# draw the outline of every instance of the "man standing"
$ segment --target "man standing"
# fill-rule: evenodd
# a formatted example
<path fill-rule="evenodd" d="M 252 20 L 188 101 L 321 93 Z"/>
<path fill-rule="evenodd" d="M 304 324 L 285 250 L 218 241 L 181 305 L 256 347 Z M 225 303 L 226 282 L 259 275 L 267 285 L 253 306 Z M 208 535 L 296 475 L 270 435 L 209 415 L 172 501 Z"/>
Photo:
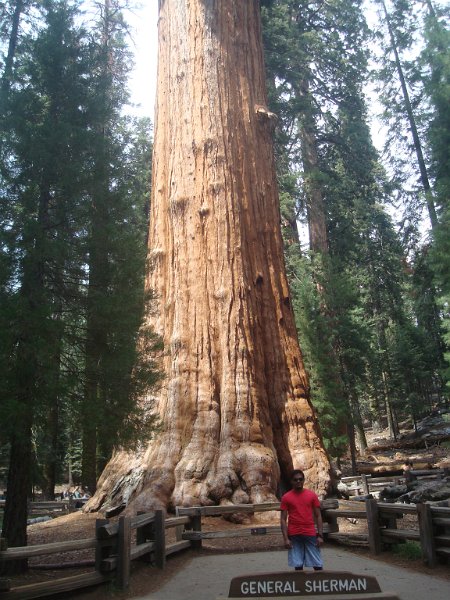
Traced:
<path fill-rule="evenodd" d="M 320 549 L 323 542 L 323 525 L 319 498 L 313 491 L 304 488 L 304 473 L 297 469 L 292 472 L 291 479 L 292 489 L 281 498 L 281 510 L 280 523 L 285 545 L 288 550 L 288 565 L 302 571 L 304 566 L 313 567 L 316 571 L 324 569 Z"/>

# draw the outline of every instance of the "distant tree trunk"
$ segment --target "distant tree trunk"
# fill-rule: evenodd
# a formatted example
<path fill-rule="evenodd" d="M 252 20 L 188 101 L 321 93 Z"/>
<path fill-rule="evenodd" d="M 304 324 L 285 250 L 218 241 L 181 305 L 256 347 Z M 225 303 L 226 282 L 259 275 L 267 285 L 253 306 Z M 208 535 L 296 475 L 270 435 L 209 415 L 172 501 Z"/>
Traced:
<path fill-rule="evenodd" d="M 27 519 L 28 503 L 31 487 L 31 463 L 32 459 L 31 426 L 31 419 L 24 417 L 16 426 L 10 445 L 11 456 L 9 466 L 7 481 L 7 489 L 2 532 L 2 537 L 6 538 L 10 547 L 27 546 Z M 15 574 L 27 569 L 27 559 L 3 563 L 0 574 Z"/>
<path fill-rule="evenodd" d="M 355 432 L 355 428 L 353 422 L 349 421 L 347 425 L 347 437 L 348 435 L 350 453 L 352 469 L 352 475 L 358 475 L 356 455 Z"/>
<path fill-rule="evenodd" d="M 54 331 L 51 340 L 53 351 L 49 356 L 49 360 L 46 366 L 49 374 L 48 380 L 49 386 L 45 400 L 48 410 L 46 423 L 43 427 L 45 439 L 44 446 L 45 458 L 43 466 L 43 472 L 44 480 L 42 486 L 44 500 L 55 500 L 55 488 L 57 481 L 58 468 L 60 463 L 59 441 L 60 431 L 60 382 L 63 326 L 62 319 L 63 306 L 61 298 L 55 295 L 54 300 L 55 311 L 53 315 Z M 64 270 L 64 262 L 61 256 L 56 258 L 57 266 L 54 273 L 56 293 L 63 288 L 62 274 Z"/>
<path fill-rule="evenodd" d="M 406 115 L 410 128 L 417 159 L 417 163 L 419 168 L 420 178 L 424 191 L 431 227 L 435 229 L 438 223 L 433 194 L 429 180 L 428 173 L 418 132 L 415 118 L 401 62 L 397 47 L 395 34 L 391 24 L 391 20 L 384 0 L 378 0 L 382 6 L 391 42 L 391 47 L 394 54 L 395 62 L 404 100 Z"/>
<path fill-rule="evenodd" d="M 355 410 L 355 405 L 352 401 L 352 407 L 354 427 L 356 433 L 356 437 L 358 441 L 359 452 L 363 455 L 367 452 L 367 440 L 361 417 L 359 403 Z M 354 415 L 356 411 L 356 416 Z"/>
<path fill-rule="evenodd" d="M 101 26 L 102 31 L 99 66 L 100 75 L 99 79 L 100 83 L 96 100 L 100 105 L 98 120 L 95 126 L 97 147 L 94 155 L 93 178 L 91 193 L 91 202 L 89 250 L 89 285 L 87 303 L 85 385 L 83 404 L 82 440 L 82 465 L 81 484 L 92 492 L 96 489 L 98 473 L 99 421 L 105 417 L 103 404 L 102 373 L 104 356 L 107 351 L 107 325 L 105 315 L 109 281 L 108 274 L 108 227 L 110 223 L 108 208 L 111 197 L 109 193 L 107 139 L 110 124 L 109 120 L 111 115 L 108 111 L 108 100 L 112 84 L 111 72 L 113 61 L 110 50 L 112 25 L 111 4 L 110 0 L 103 0 L 101 4 L 102 10 Z"/>
<path fill-rule="evenodd" d="M 48 415 L 47 434 L 47 456 L 43 466 L 43 473 L 44 479 L 42 489 L 43 498 L 50 501 L 55 499 L 55 489 L 57 476 L 58 458 L 58 444 L 59 422 L 59 417 L 58 398 L 55 396 L 54 401 L 50 407 Z"/>
<path fill-rule="evenodd" d="M 327 300 L 327 295 L 331 290 L 333 284 L 331 277 L 327 211 L 323 187 L 319 177 L 321 172 L 319 157 L 319 148 L 313 102 L 309 84 L 309 79 L 306 75 L 298 86 L 297 95 L 303 110 L 299 122 L 299 131 L 301 143 L 301 154 L 303 166 L 306 204 L 310 246 L 310 250 L 320 257 L 319 269 L 323 269 L 328 275 L 316 278 L 316 284 L 320 297 L 320 313 L 332 323 L 333 318 Z M 348 435 L 350 442 L 350 448 L 353 452 L 351 460 L 355 460 L 355 440 L 350 438 L 355 431 L 353 423 L 349 427 L 348 422 L 352 414 L 342 376 L 343 365 L 339 359 L 338 341 L 335 336 L 330 348 L 328 360 L 333 369 L 328 371 L 328 377 L 332 371 L 334 377 L 335 389 L 339 391 L 338 395 L 342 399 L 334 398 L 335 407 L 341 402 L 345 403 L 345 410 L 340 417 L 335 419 L 334 428 L 336 435 L 344 436 Z M 327 339 L 323 339 L 323 347 L 327 347 L 331 332 L 327 330 L 325 334 Z"/>
<path fill-rule="evenodd" d="M 156 299 L 145 319 L 164 339 L 162 362 L 166 377 L 153 405 L 162 422 L 162 431 L 145 451 L 135 454 L 119 452 L 112 459 L 98 483 L 98 492 L 88 508 L 131 502 L 133 510 L 155 506 L 255 502 L 274 499 L 281 476 L 287 477 L 294 466 L 305 469 L 308 485 L 323 494 L 329 489 L 330 465 L 321 440 L 319 427 L 308 397 L 308 383 L 300 353 L 284 266 L 279 206 L 272 150 L 272 115 L 267 108 L 258 1 L 222 0 L 160 0 L 158 86 L 147 288 L 155 290 Z"/>
<path fill-rule="evenodd" d="M 307 212 L 310 243 L 311 250 L 327 256 L 329 252 L 326 212 L 322 186 L 317 180 L 320 171 L 318 151 L 317 135 L 314 123 L 314 118 L 308 82 L 305 78 L 301 84 L 298 94 L 304 108 L 304 114 L 299 126 L 305 183 Z"/>
<path fill-rule="evenodd" d="M 43 182 L 40 189 L 36 226 L 30 234 L 23 239 L 26 250 L 22 265 L 23 272 L 21 284 L 20 299 L 22 311 L 18 325 L 18 339 L 15 362 L 16 392 L 13 422 L 9 425 L 12 431 L 3 528 L 2 534 L 7 539 L 9 547 L 27 546 L 27 505 L 32 486 L 31 467 L 33 457 L 32 446 L 32 429 L 35 410 L 40 393 L 39 363 L 38 354 L 43 345 L 46 329 L 43 323 L 44 311 L 44 272 L 46 267 L 45 234 L 49 227 L 48 214 L 50 195 L 49 183 Z M 19 560 L 5 566 L 8 573 L 20 572 L 26 568 L 27 560 Z"/>
<path fill-rule="evenodd" d="M 82 408 L 82 444 L 81 467 L 81 484 L 91 490 L 95 490 L 97 481 L 97 459 L 98 425 L 101 411 L 99 374 L 101 369 L 104 332 L 102 329 L 100 317 L 96 310 L 98 301 L 99 292 L 102 288 L 101 281 L 101 262 L 96 249 L 91 246 L 89 266 L 89 282 L 87 319 L 86 328 L 87 332 L 86 349 L 85 384 Z M 93 229 L 102 226 L 94 218 Z"/>
<path fill-rule="evenodd" d="M 23 0 L 16 0 L 12 18 L 11 31 L 9 38 L 8 51 L 4 61 L 4 68 L 1 81 L 2 100 L 5 101 L 9 91 L 11 83 L 11 79 L 15 54 L 18 40 L 20 19 L 24 9 L 24 4 Z"/>

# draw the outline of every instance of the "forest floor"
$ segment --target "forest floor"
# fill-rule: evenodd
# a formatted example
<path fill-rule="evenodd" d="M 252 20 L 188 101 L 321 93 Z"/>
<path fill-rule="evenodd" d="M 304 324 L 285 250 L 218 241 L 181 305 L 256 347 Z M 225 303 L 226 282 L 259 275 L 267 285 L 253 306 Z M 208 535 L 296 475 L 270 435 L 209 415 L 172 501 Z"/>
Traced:
<path fill-rule="evenodd" d="M 138 561 L 132 564 L 132 575 L 130 588 L 124 593 L 109 586 L 100 586 L 88 591 L 70 594 L 73 598 L 98 600 L 114 597 L 120 599 L 127 599 L 157 590 L 161 586 L 194 557 L 211 553 L 236 553 L 281 550 L 283 546 L 281 534 L 236 538 L 223 538 L 215 540 L 204 540 L 202 549 L 180 553 L 169 558 L 165 569 L 161 571 Z M 422 450 L 416 449 L 387 448 L 387 432 L 383 431 L 379 433 L 368 432 L 369 453 L 363 459 L 364 463 L 396 463 L 408 460 L 419 463 L 427 463 L 433 466 L 448 464 L 449 458 L 448 443 L 433 445 Z M 95 521 L 100 515 L 77 512 L 53 520 L 28 526 L 28 536 L 30 545 L 94 537 Z M 30 569 L 27 575 L 20 578 L 20 584 L 46 580 L 51 580 L 93 570 L 88 561 L 93 561 L 93 550 L 85 550 L 76 552 L 44 556 L 30 560 Z M 384 552 L 376 557 L 370 554 L 367 547 L 346 543 L 345 548 L 359 555 L 445 579 L 450 582 L 450 570 L 448 565 L 439 565 L 432 569 L 424 565 L 417 548 L 411 548 L 411 544 L 398 545 L 396 552 Z M 279 521 L 279 513 L 275 512 L 262 513 L 246 520 L 238 525 L 220 517 L 211 517 L 202 519 L 202 527 L 204 531 L 222 531 L 239 527 L 247 528 L 251 526 L 276 525 Z M 366 529 L 365 519 L 357 520 L 339 519 L 340 532 L 352 534 L 364 533 Z M 341 468 L 343 475 L 350 474 L 348 461 L 343 461 Z M 413 521 L 413 517 L 406 516 L 405 528 L 417 526 Z M 174 541 L 175 532 L 171 528 L 168 532 L 168 542 Z M 382 450 L 377 451 L 377 446 L 381 446 Z M 75 568 L 74 563 L 81 565 Z"/>

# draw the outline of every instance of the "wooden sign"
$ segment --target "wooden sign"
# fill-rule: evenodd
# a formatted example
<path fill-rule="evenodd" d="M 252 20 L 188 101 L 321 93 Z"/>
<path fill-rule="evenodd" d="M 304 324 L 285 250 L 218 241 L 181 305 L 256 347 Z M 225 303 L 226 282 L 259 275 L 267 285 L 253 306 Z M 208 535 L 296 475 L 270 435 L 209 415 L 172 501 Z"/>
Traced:
<path fill-rule="evenodd" d="M 363 599 L 367 593 L 369 599 L 374 594 L 384 598 L 396 598 L 396 596 L 389 596 L 381 595 L 381 589 L 375 577 L 344 572 L 323 571 L 317 572 L 278 572 L 239 576 L 232 579 L 230 586 L 229 598 L 259 598 L 282 597 L 314 597 L 348 595 L 357 595 Z"/>

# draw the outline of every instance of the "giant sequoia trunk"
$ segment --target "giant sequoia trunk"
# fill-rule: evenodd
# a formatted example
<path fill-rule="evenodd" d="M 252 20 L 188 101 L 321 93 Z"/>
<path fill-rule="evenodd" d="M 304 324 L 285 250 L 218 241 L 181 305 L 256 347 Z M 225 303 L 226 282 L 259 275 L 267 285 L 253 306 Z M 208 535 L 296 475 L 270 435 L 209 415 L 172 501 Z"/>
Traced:
<path fill-rule="evenodd" d="M 298 343 L 284 266 L 277 190 L 272 152 L 271 132 L 274 116 L 267 111 L 258 0 L 160 0 L 159 41 L 159 68 L 147 287 L 156 291 L 156 300 L 145 320 L 165 339 L 162 361 L 166 376 L 154 405 L 162 421 L 162 430 L 146 449 L 136 454 L 117 452 L 98 482 L 98 492 L 89 505 L 90 510 L 126 503 L 134 510 L 156 506 L 273 501 L 281 478 L 293 467 L 305 469 L 308 484 L 323 495 L 329 487 L 330 467 L 313 409 L 308 399 L 308 384 Z"/>

